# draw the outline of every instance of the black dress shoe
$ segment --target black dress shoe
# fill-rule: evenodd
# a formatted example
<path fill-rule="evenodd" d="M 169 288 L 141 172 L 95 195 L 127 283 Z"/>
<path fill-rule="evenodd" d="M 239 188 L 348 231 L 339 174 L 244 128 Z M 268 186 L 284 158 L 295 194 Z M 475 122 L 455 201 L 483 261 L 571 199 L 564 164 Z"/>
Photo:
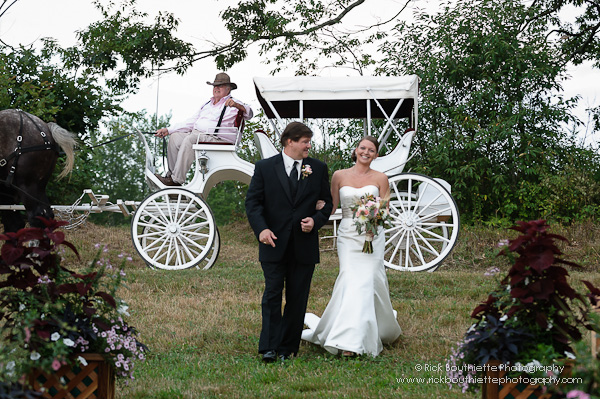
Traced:
<path fill-rule="evenodd" d="M 288 361 L 292 359 L 292 355 L 290 354 L 281 354 L 279 355 L 279 359 L 281 362 L 285 362 Z"/>
<path fill-rule="evenodd" d="M 263 362 L 267 363 L 271 363 L 276 361 L 277 357 L 277 355 L 275 351 L 273 350 L 271 350 L 264 353 L 262 358 Z"/>

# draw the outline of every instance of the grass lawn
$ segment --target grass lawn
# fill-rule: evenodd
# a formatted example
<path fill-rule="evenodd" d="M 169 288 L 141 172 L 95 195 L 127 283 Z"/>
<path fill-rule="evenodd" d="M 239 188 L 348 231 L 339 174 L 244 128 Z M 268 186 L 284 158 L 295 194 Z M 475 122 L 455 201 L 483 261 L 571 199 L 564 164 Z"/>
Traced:
<path fill-rule="evenodd" d="M 388 270 L 391 298 L 404 334 L 393 344 L 385 347 L 380 356 L 345 359 L 331 355 L 319 347 L 302 342 L 298 359 L 286 364 L 263 364 L 257 350 L 261 322 L 260 307 L 263 284 L 256 242 L 246 222 L 239 222 L 220 228 L 223 245 L 217 264 L 210 270 L 165 271 L 148 269 L 134 251 L 127 228 L 108 228 L 91 224 L 67 233 L 67 239 L 75 244 L 86 262 L 95 255 L 94 243 L 106 244 L 113 258 L 123 252 L 134 256 L 125 266 L 129 283 L 119 294 L 130 304 L 129 322 L 139 330 L 141 339 L 150 349 L 147 361 L 136 366 L 136 378 L 127 385 L 119 380 L 117 387 L 117 398 L 267 398 L 366 397 L 389 398 L 476 398 L 481 394 L 463 394 L 457 388 L 449 389 L 442 379 L 445 375 L 445 359 L 471 323 L 469 316 L 474 307 L 485 299 L 510 266 L 505 258 L 495 256 L 495 246 L 500 239 L 514 237 L 514 232 L 502 229 L 464 227 L 458 245 L 440 269 L 433 273 L 410 273 Z M 586 279 L 598 284 L 600 231 L 594 224 L 551 230 L 566 236 L 571 242 L 563 246 L 568 259 L 586 266 L 582 270 L 571 272 L 571 283 L 583 292 L 579 279 Z M 320 315 L 327 305 L 337 274 L 337 257 L 334 251 L 322 251 L 322 263 L 315 270 L 308 310 Z M 67 255 L 65 266 L 72 268 L 78 267 L 73 255 Z M 486 271 L 495 267 L 501 269 L 499 274 L 486 276 Z"/>

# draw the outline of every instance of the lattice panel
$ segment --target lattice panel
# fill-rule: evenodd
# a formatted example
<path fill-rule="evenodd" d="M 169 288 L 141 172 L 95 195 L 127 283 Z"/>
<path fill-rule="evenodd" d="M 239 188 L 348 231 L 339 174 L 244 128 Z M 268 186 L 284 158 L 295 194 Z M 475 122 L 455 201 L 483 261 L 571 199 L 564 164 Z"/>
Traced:
<path fill-rule="evenodd" d="M 44 398 L 53 399 L 114 399 L 114 372 L 109 364 L 106 363 L 101 355 L 93 354 L 83 354 L 82 357 L 89 363 L 85 366 L 64 366 L 54 373 L 49 374 L 37 369 L 30 377 L 30 383 L 35 390 L 43 392 Z"/>

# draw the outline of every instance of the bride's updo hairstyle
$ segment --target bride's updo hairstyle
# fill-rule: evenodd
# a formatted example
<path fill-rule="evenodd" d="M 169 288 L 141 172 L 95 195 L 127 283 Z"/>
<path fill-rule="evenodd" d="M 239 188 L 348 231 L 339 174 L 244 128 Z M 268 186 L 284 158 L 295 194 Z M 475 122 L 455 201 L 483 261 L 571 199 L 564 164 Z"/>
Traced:
<path fill-rule="evenodd" d="M 364 136 L 359 142 L 357 146 L 358 149 L 358 147 L 362 141 L 368 141 L 374 144 L 376 148 L 376 153 L 380 152 L 379 151 L 379 143 L 377 139 L 375 137 L 371 136 Z M 356 151 L 356 147 L 352 152 L 351 157 L 352 161 L 355 162 L 357 161 Z"/>

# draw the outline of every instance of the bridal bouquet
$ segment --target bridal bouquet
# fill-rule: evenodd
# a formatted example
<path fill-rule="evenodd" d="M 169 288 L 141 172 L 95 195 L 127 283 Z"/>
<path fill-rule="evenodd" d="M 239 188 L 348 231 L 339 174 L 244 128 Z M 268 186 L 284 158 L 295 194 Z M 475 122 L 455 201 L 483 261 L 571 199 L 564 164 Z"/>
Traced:
<path fill-rule="evenodd" d="M 373 253 L 373 249 L 372 242 L 379 226 L 385 227 L 390 224 L 390 216 L 387 207 L 387 200 L 369 194 L 365 196 L 360 197 L 356 204 L 352 207 L 354 223 L 357 229 L 358 235 L 365 231 L 365 241 L 362 252 L 367 253 Z"/>

